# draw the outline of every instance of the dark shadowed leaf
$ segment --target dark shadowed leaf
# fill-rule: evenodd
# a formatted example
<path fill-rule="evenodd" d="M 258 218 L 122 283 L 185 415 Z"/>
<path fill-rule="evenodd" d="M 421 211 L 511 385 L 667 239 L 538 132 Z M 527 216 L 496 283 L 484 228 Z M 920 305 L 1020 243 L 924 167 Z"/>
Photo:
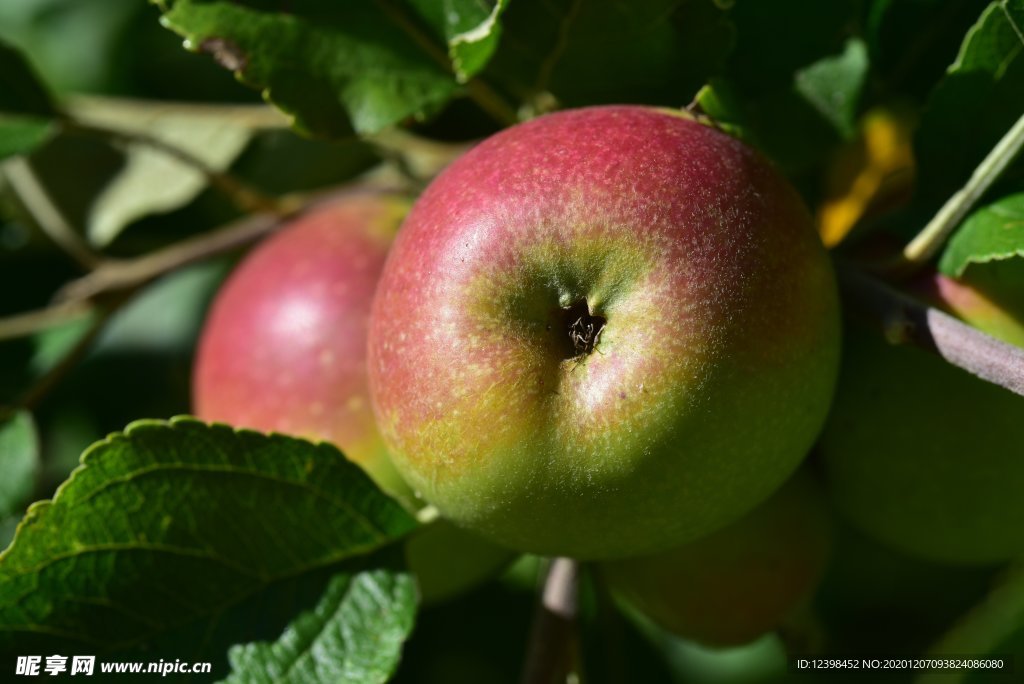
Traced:
<path fill-rule="evenodd" d="M 980 264 L 1015 258 L 1024 258 L 1024 192 L 1008 197 L 975 211 L 964 223 L 948 244 L 940 260 L 940 268 L 944 273 L 959 278 L 971 264 Z"/>
<path fill-rule="evenodd" d="M 53 500 L 34 504 L 20 525 L 14 541 L 0 559 L 0 652 L 28 653 L 77 648 L 110 650 L 138 647 L 159 639 L 175 639 L 196 649 L 209 644 L 226 625 L 225 614 L 241 606 L 250 605 L 275 584 L 313 577 L 333 564 L 373 551 L 408 532 L 416 522 L 395 502 L 381 493 L 361 470 L 330 445 L 200 423 L 191 419 L 176 419 L 170 422 L 140 421 L 90 448 Z"/>
<path fill-rule="evenodd" d="M 397 666 L 403 645 L 412 630 L 417 602 L 415 579 L 407 572 L 390 567 L 351 573 L 340 573 L 333 578 L 315 609 L 299 616 L 275 643 L 254 643 L 232 648 L 229 654 L 233 673 L 225 680 L 226 684 L 382 684 L 390 679 Z"/>
<path fill-rule="evenodd" d="M 964 185 L 973 171 L 989 151 L 1024 112 L 1024 0 L 1001 0 L 990 4 L 964 39 L 958 56 L 930 98 L 915 139 L 915 149 L 919 170 L 915 205 L 923 218 L 934 212 L 948 197 Z M 1018 178 L 1024 166 L 1019 160 L 1007 173 Z"/>
<path fill-rule="evenodd" d="M 966 614 L 929 650 L 937 657 L 962 654 L 972 658 L 984 659 L 1001 656 L 1010 658 L 1021 653 L 1021 646 L 1024 642 L 1024 568 L 1019 563 L 1012 566 L 998 579 L 986 598 Z M 985 668 L 974 671 L 943 672 L 926 675 L 917 680 L 923 684 L 943 682 L 970 682 L 1011 681 L 1006 672 Z M 1019 659 L 1007 665 L 1020 668 Z"/>
<path fill-rule="evenodd" d="M 49 138 L 54 129 L 57 112 L 48 92 L 19 52 L 5 43 L 0 41 L 0 158 L 29 152 Z"/>
<path fill-rule="evenodd" d="M 736 27 L 736 47 L 724 71 L 698 94 L 698 103 L 706 113 L 762 150 L 794 178 L 806 173 L 822 162 L 837 144 L 854 133 L 859 101 L 869 67 L 864 42 L 849 37 L 856 15 L 856 4 L 846 1 L 831 3 L 804 3 L 792 0 L 774 3 L 736 3 L 728 15 Z M 792 35 L 801 35 L 801 41 L 787 40 Z"/>
<path fill-rule="evenodd" d="M 988 4 L 988 0 L 960 0 L 953 2 L 945 0 L 868 0 L 865 4 L 863 35 L 867 44 L 875 84 L 882 99 L 891 96 L 923 102 L 954 60 L 960 43 L 964 35 Z"/>
<path fill-rule="evenodd" d="M 689 103 L 700 86 L 723 66 L 733 44 L 733 32 L 726 13 L 710 0 L 639 0 L 632 2 L 582 2 L 578 0 L 515 0 L 503 16 L 503 34 L 499 48 L 484 75 L 505 88 L 519 101 L 533 107 L 551 95 L 563 107 L 626 102 L 679 107 Z"/>

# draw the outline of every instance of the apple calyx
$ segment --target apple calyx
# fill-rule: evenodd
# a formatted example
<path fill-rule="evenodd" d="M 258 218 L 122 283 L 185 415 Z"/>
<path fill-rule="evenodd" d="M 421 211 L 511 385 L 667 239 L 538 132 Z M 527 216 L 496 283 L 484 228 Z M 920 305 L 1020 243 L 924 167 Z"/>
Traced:
<path fill-rule="evenodd" d="M 584 299 L 580 299 L 571 305 L 560 310 L 562 321 L 562 329 L 566 332 L 569 346 L 566 359 L 576 359 L 588 355 L 594 351 L 600 339 L 601 334 L 607 322 L 606 318 L 591 312 L 588 302 Z"/>

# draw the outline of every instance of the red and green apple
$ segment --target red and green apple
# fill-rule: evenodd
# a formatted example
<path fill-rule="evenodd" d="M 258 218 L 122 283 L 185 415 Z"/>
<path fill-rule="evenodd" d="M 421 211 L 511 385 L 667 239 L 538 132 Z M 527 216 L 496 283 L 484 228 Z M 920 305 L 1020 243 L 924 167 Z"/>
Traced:
<path fill-rule="evenodd" d="M 800 197 L 767 160 L 738 140 L 679 113 L 632 106 L 608 106 L 556 113 L 508 129 L 483 142 L 448 167 L 421 195 L 407 219 L 385 266 L 371 317 L 369 352 L 371 391 L 382 432 L 398 468 L 418 493 L 453 521 L 517 550 L 590 559 L 649 553 L 695 539 L 731 522 L 771 494 L 798 466 L 817 436 L 830 402 L 838 361 L 837 295 L 832 268 Z"/>

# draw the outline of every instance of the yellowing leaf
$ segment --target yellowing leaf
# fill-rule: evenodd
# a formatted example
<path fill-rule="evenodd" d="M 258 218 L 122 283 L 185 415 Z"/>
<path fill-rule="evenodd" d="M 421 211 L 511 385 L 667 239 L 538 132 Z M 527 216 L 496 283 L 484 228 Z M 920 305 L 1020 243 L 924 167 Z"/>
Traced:
<path fill-rule="evenodd" d="M 876 109 L 866 114 L 861 123 L 858 139 L 842 148 L 829 170 L 826 180 L 826 198 L 819 209 L 817 220 L 819 231 L 827 247 L 840 243 L 855 223 L 871 209 L 908 191 L 914 174 L 910 116 L 888 109 Z"/>

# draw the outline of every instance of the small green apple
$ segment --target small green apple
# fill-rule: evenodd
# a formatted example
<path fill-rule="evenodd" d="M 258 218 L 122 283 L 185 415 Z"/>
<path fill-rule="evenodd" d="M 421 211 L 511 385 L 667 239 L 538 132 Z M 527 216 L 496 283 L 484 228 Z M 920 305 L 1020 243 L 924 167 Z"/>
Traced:
<path fill-rule="evenodd" d="M 662 553 L 605 563 L 602 567 L 613 591 L 658 625 L 682 637 L 713 646 L 734 646 L 749 642 L 779 626 L 795 606 L 812 594 L 825 568 L 831 533 L 829 512 L 819 486 L 809 477 L 800 473 L 774 495 L 738 521 L 696 541 Z"/>
<path fill-rule="evenodd" d="M 633 106 L 611 106 L 559 112 L 504 130 L 458 159 L 429 185 L 406 220 L 384 270 L 371 317 L 369 353 L 371 392 L 381 428 L 399 470 L 419 493 L 452 521 L 517 550 L 590 559 L 654 552 L 702 536 L 740 516 L 775 491 L 805 457 L 825 418 L 838 366 L 837 294 L 831 265 L 798 195 L 768 162 L 739 141 L 677 113 Z"/>
<path fill-rule="evenodd" d="M 1024 553 L 1024 447 L 1021 440 L 1024 398 L 985 382 L 921 349 L 887 344 L 878 333 L 850 325 L 845 341 L 843 365 L 835 402 L 820 443 L 829 489 L 838 509 L 860 530 L 896 549 L 938 562 L 972 564 L 996 563 Z M 1010 343 L 1024 341 L 1024 331 L 977 291 L 942 276 L 934 276 L 931 281 L 914 287 L 928 299 Z"/>

